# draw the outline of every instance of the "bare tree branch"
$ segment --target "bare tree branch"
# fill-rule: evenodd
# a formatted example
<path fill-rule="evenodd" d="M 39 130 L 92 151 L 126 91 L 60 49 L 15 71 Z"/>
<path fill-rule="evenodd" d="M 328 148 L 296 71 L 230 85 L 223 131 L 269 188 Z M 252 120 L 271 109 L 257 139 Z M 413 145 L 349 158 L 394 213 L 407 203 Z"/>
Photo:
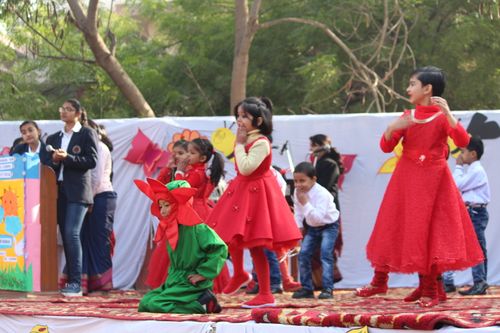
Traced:
<path fill-rule="evenodd" d="M 216 113 L 212 106 L 212 104 L 210 101 L 210 100 L 205 92 L 199 83 L 191 69 L 186 63 L 185 65 L 186 69 L 186 73 L 188 76 L 188 77 L 192 79 L 196 86 L 199 92 L 200 92 L 208 106 L 213 116 L 216 116 Z"/>
<path fill-rule="evenodd" d="M 37 56 L 41 58 L 57 60 L 64 60 L 71 61 L 88 64 L 92 65 L 96 65 L 96 61 L 94 60 L 89 59 L 79 58 L 68 56 L 58 56 L 46 55 L 38 54 Z"/>

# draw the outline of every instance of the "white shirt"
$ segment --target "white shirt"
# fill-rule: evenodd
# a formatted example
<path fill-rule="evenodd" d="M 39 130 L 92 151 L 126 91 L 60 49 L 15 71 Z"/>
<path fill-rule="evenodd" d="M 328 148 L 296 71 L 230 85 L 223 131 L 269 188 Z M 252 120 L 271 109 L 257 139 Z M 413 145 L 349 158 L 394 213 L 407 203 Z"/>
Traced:
<path fill-rule="evenodd" d="M 487 175 L 479 160 L 474 162 L 467 166 L 463 166 L 457 165 L 453 173 L 453 177 L 456 183 L 458 188 L 462 194 L 462 199 L 466 202 L 477 204 L 488 204 L 490 201 L 490 190 Z"/>
<path fill-rule="evenodd" d="M 28 145 L 28 152 L 31 153 L 38 153 L 39 155 L 41 147 L 41 146 L 40 142 L 39 142 L 36 150 L 34 151 L 32 150 L 30 145 Z"/>
<path fill-rule="evenodd" d="M 74 132 L 78 132 L 81 130 L 82 126 L 80 122 L 76 122 L 76 123 L 72 129 L 68 132 L 67 132 L 63 129 L 61 132 L 62 137 L 61 140 L 61 149 L 67 151 L 69 144 L 70 141 Z M 61 162 L 61 167 L 58 179 L 60 181 L 64 180 L 63 179 L 64 164 L 62 163 Z"/>
<path fill-rule="evenodd" d="M 305 205 L 301 205 L 297 198 L 295 192 L 293 198 L 295 219 L 299 228 L 303 228 L 303 223 L 304 217 L 307 224 L 312 227 L 319 227 L 337 222 L 340 214 L 334 203 L 332 194 L 316 182 L 311 189 L 307 193 L 309 200 Z"/>
<path fill-rule="evenodd" d="M 91 181 L 93 193 L 94 196 L 100 193 L 105 192 L 113 192 L 113 187 L 111 182 L 112 164 L 112 160 L 111 153 L 106 145 L 101 141 L 98 142 L 97 151 L 98 155 L 96 167 L 91 171 Z"/>

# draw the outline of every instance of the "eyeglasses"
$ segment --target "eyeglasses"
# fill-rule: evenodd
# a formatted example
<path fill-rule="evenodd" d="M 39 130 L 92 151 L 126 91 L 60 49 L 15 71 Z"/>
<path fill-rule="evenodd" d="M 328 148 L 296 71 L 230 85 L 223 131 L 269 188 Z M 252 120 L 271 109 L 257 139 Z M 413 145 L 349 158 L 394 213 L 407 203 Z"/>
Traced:
<path fill-rule="evenodd" d="M 69 107 L 59 107 L 59 112 L 71 112 L 75 111 L 75 110 Z"/>

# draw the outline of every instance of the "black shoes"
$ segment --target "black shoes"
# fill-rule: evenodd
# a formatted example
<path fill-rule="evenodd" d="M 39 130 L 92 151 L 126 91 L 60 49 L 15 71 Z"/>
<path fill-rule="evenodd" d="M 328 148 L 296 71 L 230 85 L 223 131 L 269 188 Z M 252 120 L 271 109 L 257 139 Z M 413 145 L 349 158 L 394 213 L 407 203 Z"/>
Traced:
<path fill-rule="evenodd" d="M 201 295 L 198 299 L 197 301 L 205 308 L 207 314 L 208 313 L 219 313 L 223 310 L 222 309 L 218 302 L 216 297 L 211 290 L 207 289 Z"/>
<path fill-rule="evenodd" d="M 318 297 L 318 299 L 332 299 L 333 297 L 333 291 L 329 289 L 326 289 L 322 290 Z"/>
<path fill-rule="evenodd" d="M 314 298 L 314 294 L 313 291 L 304 289 L 305 288 L 301 288 L 293 293 L 292 298 L 296 299 L 307 298 Z"/>
<path fill-rule="evenodd" d="M 277 285 L 272 285 L 271 288 L 271 293 L 274 294 L 279 294 L 283 293 L 281 286 Z M 259 285 L 257 284 L 255 284 L 253 288 L 246 291 L 246 295 L 247 294 L 251 295 L 258 294 L 259 290 Z"/>
<path fill-rule="evenodd" d="M 456 287 L 454 285 L 450 284 L 444 284 L 444 289 L 445 293 L 449 293 L 454 292 L 456 291 Z"/>
<path fill-rule="evenodd" d="M 485 281 L 481 281 L 483 282 L 474 283 L 474 285 L 470 288 L 466 290 L 461 290 L 460 289 L 459 294 L 466 296 L 478 295 L 482 295 L 486 294 L 486 290 L 490 287 L 489 286 Z"/>

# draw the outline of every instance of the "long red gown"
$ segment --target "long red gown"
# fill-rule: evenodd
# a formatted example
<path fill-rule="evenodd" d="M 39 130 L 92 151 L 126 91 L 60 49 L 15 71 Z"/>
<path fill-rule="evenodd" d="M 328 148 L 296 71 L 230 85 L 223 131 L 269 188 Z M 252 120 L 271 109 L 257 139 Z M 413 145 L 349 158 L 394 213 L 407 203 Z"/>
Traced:
<path fill-rule="evenodd" d="M 391 152 L 403 137 L 403 154 L 395 169 L 387 188 L 379 210 L 374 229 L 367 245 L 367 256 L 375 270 L 393 272 L 430 274 L 433 264 L 438 273 L 450 270 L 461 270 L 482 262 L 483 256 L 468 213 L 452 176 L 446 160 L 448 150 L 447 139 L 449 135 L 458 147 L 465 147 L 469 141 L 469 135 L 459 123 L 455 128 L 451 127 L 445 115 L 441 114 L 429 123 L 415 124 L 409 128 L 397 131 L 392 135 L 392 139 L 388 142 L 383 135 L 379 146 L 385 152 Z M 415 119 L 425 119 L 440 111 L 438 106 L 416 106 Z"/>
<path fill-rule="evenodd" d="M 271 152 L 251 175 L 245 176 L 239 173 L 237 163 L 236 166 L 237 176 L 233 179 L 208 218 L 207 222 L 227 244 L 234 245 L 240 248 L 249 248 L 261 246 L 276 250 L 294 247 L 302 237 L 287 203 L 270 168 L 272 161 Z M 270 144 L 266 137 L 262 137 L 244 146 L 247 153 L 256 141 L 265 140 Z"/>

